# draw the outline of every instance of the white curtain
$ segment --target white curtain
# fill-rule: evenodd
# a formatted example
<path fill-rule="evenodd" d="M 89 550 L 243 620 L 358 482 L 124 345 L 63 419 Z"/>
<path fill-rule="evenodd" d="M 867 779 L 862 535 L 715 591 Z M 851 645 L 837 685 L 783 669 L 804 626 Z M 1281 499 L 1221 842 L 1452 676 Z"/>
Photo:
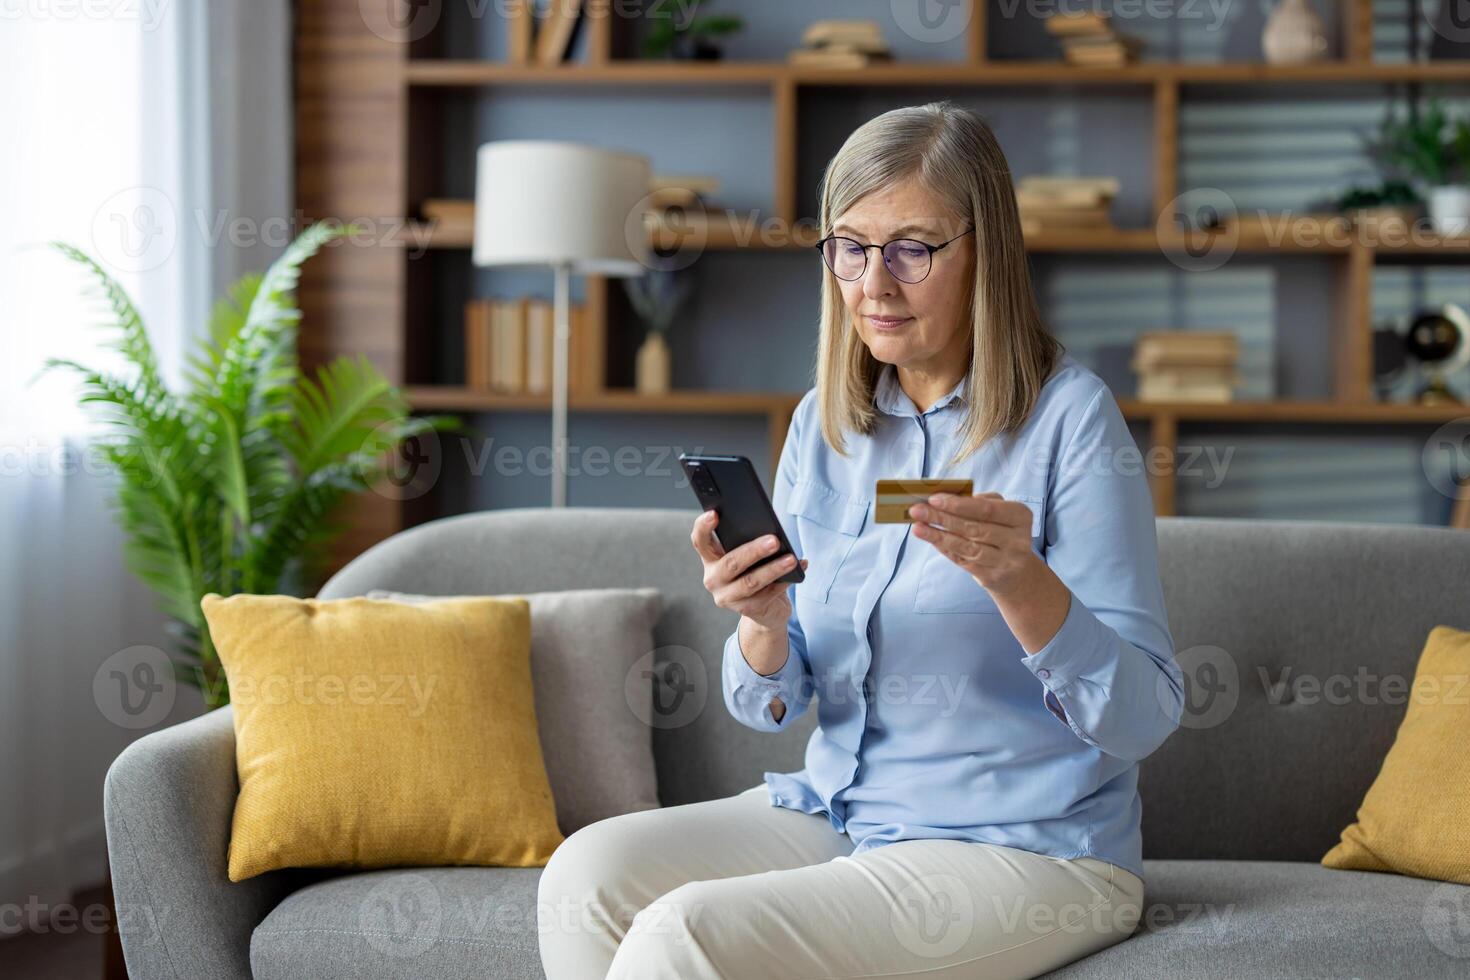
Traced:
<path fill-rule="evenodd" d="M 60 371 L 36 376 L 48 356 L 117 370 L 84 270 L 45 243 L 56 239 L 83 249 L 124 285 L 143 315 L 169 380 L 177 381 L 183 345 L 205 325 L 211 300 L 241 271 L 268 263 L 279 245 L 214 236 L 223 219 L 258 223 L 290 215 L 289 0 L 154 0 L 112 5 L 19 4 L 0 21 L 0 267 L 0 756 L 0 904 L 67 902 L 76 888 L 100 882 L 106 873 L 100 787 L 108 764 L 130 740 L 201 711 L 198 694 L 148 670 L 168 643 L 151 596 L 127 571 L 109 503 L 112 480 L 90 445 L 96 423 L 76 401 L 75 380 Z"/>

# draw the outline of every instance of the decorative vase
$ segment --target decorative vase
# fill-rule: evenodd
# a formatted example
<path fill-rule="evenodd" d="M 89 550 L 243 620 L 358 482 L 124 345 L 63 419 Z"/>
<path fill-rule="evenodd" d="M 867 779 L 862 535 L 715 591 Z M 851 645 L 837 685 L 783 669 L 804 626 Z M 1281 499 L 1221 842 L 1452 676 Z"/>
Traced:
<path fill-rule="evenodd" d="M 1293 64 L 1319 61 L 1326 57 L 1328 44 L 1323 22 L 1307 0 L 1281 0 L 1269 17 L 1262 35 L 1262 48 L 1267 62 L 1271 64 Z"/>
<path fill-rule="evenodd" d="M 666 394 L 670 390 L 671 360 L 669 348 L 663 334 L 657 331 L 650 331 L 641 345 L 636 355 L 635 374 L 635 385 L 638 393 L 648 395 Z"/>
<path fill-rule="evenodd" d="M 1470 232 L 1470 187 L 1455 185 L 1447 185 L 1430 188 L 1428 196 L 1428 210 L 1433 230 L 1439 235 L 1450 236 L 1461 236 Z"/>

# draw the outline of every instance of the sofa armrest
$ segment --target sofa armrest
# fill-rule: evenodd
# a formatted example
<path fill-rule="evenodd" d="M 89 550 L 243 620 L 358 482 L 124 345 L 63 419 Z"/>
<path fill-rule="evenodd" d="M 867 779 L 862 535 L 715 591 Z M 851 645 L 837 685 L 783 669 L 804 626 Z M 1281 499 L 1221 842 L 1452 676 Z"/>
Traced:
<path fill-rule="evenodd" d="M 272 872 L 237 884 L 228 881 L 227 853 L 237 789 L 232 709 L 225 707 L 135 741 L 114 761 L 105 778 L 104 813 L 113 887 L 125 960 L 131 980 L 250 980 L 249 946 L 253 929 L 284 895 L 300 884 L 292 873 Z"/>

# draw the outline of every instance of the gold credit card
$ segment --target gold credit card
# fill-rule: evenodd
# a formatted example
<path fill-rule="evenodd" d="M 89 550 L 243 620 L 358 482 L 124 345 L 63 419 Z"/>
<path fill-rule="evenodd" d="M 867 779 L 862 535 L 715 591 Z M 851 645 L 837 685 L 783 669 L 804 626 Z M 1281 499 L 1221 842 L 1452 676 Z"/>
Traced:
<path fill-rule="evenodd" d="M 971 479 L 879 479 L 876 484 L 874 521 L 878 523 L 913 523 L 914 519 L 909 515 L 908 510 L 913 504 L 926 501 L 934 493 L 951 493 L 969 496 L 973 494 L 973 484 Z"/>

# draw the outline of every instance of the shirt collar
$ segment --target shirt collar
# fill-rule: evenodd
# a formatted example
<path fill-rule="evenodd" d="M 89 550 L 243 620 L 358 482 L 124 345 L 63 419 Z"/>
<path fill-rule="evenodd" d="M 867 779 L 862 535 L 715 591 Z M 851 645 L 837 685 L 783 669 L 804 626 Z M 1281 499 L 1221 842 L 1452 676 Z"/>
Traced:
<path fill-rule="evenodd" d="M 886 362 L 875 385 L 874 403 L 877 408 L 891 415 L 919 415 L 917 408 L 898 382 L 896 365 Z M 941 397 L 923 414 L 927 415 L 944 407 L 954 400 L 967 401 L 969 375 L 967 371 L 957 384 Z"/>

